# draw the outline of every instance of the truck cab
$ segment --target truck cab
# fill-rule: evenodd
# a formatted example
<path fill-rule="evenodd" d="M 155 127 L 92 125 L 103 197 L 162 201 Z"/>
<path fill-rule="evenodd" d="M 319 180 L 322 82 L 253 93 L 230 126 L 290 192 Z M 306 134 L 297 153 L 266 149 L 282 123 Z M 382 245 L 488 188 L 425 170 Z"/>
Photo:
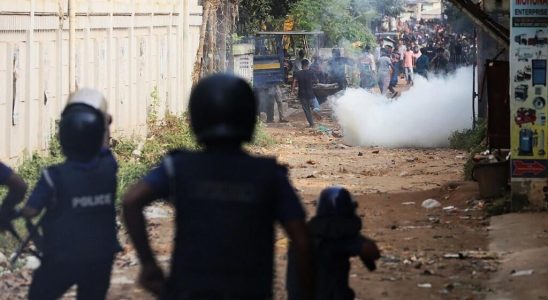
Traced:
<path fill-rule="evenodd" d="M 255 39 L 255 53 L 253 58 L 254 62 L 253 67 L 253 82 L 255 88 L 269 88 L 284 83 L 284 71 L 283 67 L 284 53 L 282 46 L 282 40 L 283 36 L 279 35 L 267 35 L 258 33 Z"/>

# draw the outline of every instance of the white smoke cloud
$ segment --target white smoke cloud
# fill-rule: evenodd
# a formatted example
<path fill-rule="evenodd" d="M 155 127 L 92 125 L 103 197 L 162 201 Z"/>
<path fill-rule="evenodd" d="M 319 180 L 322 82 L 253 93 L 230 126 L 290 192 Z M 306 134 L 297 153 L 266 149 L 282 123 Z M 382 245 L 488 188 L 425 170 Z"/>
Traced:
<path fill-rule="evenodd" d="M 449 145 L 448 138 L 453 131 L 472 127 L 472 67 L 458 69 L 455 73 L 445 78 L 438 77 L 427 80 L 415 74 L 414 86 L 409 90 L 405 92 L 397 99 L 388 99 L 382 95 L 370 93 L 362 89 L 349 89 L 341 96 L 331 101 L 335 116 L 343 130 L 345 142 L 351 145 L 394 147 L 445 147 Z"/>

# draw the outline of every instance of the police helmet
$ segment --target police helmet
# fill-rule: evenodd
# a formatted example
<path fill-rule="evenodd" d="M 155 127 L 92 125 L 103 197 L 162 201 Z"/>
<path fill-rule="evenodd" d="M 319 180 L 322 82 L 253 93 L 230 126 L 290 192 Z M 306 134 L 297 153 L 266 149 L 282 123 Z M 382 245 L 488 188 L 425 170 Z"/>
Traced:
<path fill-rule="evenodd" d="M 66 157 L 72 160 L 84 162 L 92 159 L 98 155 L 103 144 L 106 128 L 106 122 L 105 113 L 101 110 L 101 106 L 94 106 L 93 103 L 97 104 L 102 101 L 94 101 L 100 98 L 92 98 L 98 95 L 102 95 L 97 92 L 91 93 L 87 90 L 81 90 L 75 93 L 70 97 L 67 105 L 61 114 L 61 118 L 59 124 L 59 138 L 62 150 Z M 86 94 L 93 97 L 85 97 Z M 106 106 L 104 106 L 105 111 L 106 113 Z"/>
<path fill-rule="evenodd" d="M 242 79 L 232 75 L 224 74 L 218 74 L 206 78 L 200 81 L 192 90 L 189 103 L 191 126 L 200 144 L 206 143 L 212 141 L 220 141 L 245 142 L 251 141 L 256 123 L 257 107 L 257 101 L 251 87 Z"/>
<path fill-rule="evenodd" d="M 79 103 L 86 104 L 98 110 L 106 116 L 107 114 L 107 102 L 103 94 L 96 90 L 88 88 L 82 88 L 77 91 L 70 96 L 68 100 L 67 105 L 68 106 L 72 104 Z"/>
<path fill-rule="evenodd" d="M 334 216 L 347 217 L 354 216 L 356 213 L 357 204 L 352 198 L 351 194 L 347 189 L 340 187 L 330 187 L 323 190 L 320 195 L 318 202 L 316 216 Z"/>

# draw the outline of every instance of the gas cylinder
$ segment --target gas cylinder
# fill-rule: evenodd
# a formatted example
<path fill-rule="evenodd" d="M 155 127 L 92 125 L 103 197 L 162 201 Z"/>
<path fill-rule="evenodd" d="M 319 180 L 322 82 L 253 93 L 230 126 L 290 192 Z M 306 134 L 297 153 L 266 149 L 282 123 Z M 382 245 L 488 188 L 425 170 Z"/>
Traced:
<path fill-rule="evenodd" d="M 519 137 L 519 155 L 532 155 L 533 153 L 533 134 L 532 130 L 525 128 L 524 128 L 520 130 Z"/>

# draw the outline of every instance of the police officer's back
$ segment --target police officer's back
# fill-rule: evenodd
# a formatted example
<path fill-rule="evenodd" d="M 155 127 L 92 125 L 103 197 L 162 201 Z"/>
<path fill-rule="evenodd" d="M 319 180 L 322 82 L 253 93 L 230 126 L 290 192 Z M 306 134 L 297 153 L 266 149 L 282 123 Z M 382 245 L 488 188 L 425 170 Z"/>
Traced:
<path fill-rule="evenodd" d="M 128 191 L 124 199 L 124 214 L 128 229 L 142 263 L 141 284 L 147 289 L 167 299 L 268 299 L 272 296 L 274 222 L 279 221 L 300 250 L 302 262 L 307 259 L 307 240 L 303 209 L 287 178 L 286 170 L 273 159 L 249 156 L 240 146 L 251 139 L 255 128 L 257 105 L 251 89 L 243 80 L 227 75 L 216 75 L 200 82 L 193 90 L 190 100 L 191 125 L 199 143 L 204 146 L 204 151 L 192 152 L 181 150 L 167 155 L 158 168 L 154 169 L 140 182 Z M 176 234 L 170 275 L 165 286 L 162 273 L 156 263 L 147 241 L 142 210 L 147 205 L 158 198 L 171 199 L 176 210 Z M 311 289 L 302 280 L 305 290 Z M 303 277 L 307 270 L 303 267 Z"/>
<path fill-rule="evenodd" d="M 110 151 L 104 145 L 108 124 L 108 116 L 90 103 L 106 103 L 102 95 L 94 90 L 83 89 L 72 95 L 62 114 L 59 126 L 59 139 L 66 160 L 62 163 L 45 168 L 23 211 L 23 216 L 30 217 L 37 216 L 42 209 L 46 209 L 41 225 L 43 233 L 41 266 L 34 272 L 29 292 L 29 299 L 59 299 L 73 284 L 78 287 L 78 299 L 104 299 L 108 290 L 114 255 L 120 248 L 117 237 L 115 204 L 117 164 Z"/>

